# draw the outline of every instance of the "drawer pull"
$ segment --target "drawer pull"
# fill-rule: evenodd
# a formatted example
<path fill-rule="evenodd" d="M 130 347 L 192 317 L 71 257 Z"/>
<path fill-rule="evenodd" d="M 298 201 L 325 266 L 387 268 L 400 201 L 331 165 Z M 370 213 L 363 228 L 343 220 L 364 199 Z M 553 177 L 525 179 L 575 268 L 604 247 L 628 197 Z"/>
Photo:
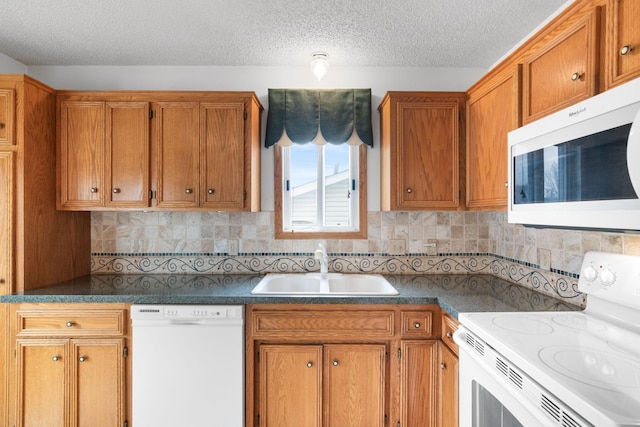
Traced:
<path fill-rule="evenodd" d="M 619 55 L 624 56 L 631 52 L 632 51 L 632 47 L 629 45 L 625 45 L 621 48 L 620 53 L 621 54 Z"/>
<path fill-rule="evenodd" d="M 185 189 L 185 193 L 188 194 L 190 194 L 194 191 L 190 188 L 186 188 L 188 189 Z"/>
<path fill-rule="evenodd" d="M 209 188 L 207 191 L 208 194 L 211 195 L 215 193 L 215 190 L 213 188 Z"/>
<path fill-rule="evenodd" d="M 572 81 L 576 81 L 580 79 L 582 76 L 582 74 L 576 72 L 571 75 L 571 79 Z"/>
<path fill-rule="evenodd" d="M 52 359 L 53 362 L 57 362 L 59 360 L 59 356 L 53 356 Z"/>
<path fill-rule="evenodd" d="M 98 189 L 94 187 L 92 187 L 91 189 L 90 187 L 90 192 L 93 193 L 97 193 L 98 191 Z"/>
<path fill-rule="evenodd" d="M 313 363 L 310 361 L 308 362 L 307 362 L 306 366 L 309 368 L 313 367 Z"/>
<path fill-rule="evenodd" d="M 441 370 L 442 369 L 446 369 L 446 365 L 443 361 L 440 365 Z"/>
<path fill-rule="evenodd" d="M 115 188 L 112 190 L 114 194 L 116 194 L 120 193 L 121 190 L 119 188 Z"/>
<path fill-rule="evenodd" d="M 419 329 L 421 326 L 420 322 L 417 322 L 414 324 L 414 328 Z"/>
<path fill-rule="evenodd" d="M 339 364 L 338 360 L 333 360 L 332 364 L 334 365 L 332 366 L 338 366 Z"/>
<path fill-rule="evenodd" d="M 71 327 L 75 324 L 73 322 L 69 321 L 67 321 L 66 324 L 67 327 Z"/>
<path fill-rule="evenodd" d="M 84 362 L 88 359 L 84 356 L 80 356 L 79 359 L 80 362 Z"/>
<path fill-rule="evenodd" d="M 450 339 L 452 338 L 452 334 L 451 331 L 447 331 L 445 335 L 446 335 L 446 337 Z"/>
<path fill-rule="evenodd" d="M 408 193 L 412 193 L 412 188 L 407 188 L 406 191 Z"/>

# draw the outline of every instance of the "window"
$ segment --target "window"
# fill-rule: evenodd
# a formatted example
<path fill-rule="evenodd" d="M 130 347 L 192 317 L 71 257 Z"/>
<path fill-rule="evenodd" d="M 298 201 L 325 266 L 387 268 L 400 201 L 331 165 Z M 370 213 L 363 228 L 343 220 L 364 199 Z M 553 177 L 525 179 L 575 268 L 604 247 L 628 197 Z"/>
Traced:
<path fill-rule="evenodd" d="M 366 238 L 366 145 L 353 146 L 346 144 L 326 144 L 321 146 L 310 144 L 295 144 L 283 147 L 277 146 L 275 153 L 276 238 Z"/>

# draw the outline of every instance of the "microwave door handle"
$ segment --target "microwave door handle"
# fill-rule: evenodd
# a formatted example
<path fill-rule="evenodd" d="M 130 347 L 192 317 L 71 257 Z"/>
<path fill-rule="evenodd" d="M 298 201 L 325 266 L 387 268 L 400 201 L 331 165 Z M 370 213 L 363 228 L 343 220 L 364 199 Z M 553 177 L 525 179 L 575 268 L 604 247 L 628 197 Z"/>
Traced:
<path fill-rule="evenodd" d="M 629 134 L 627 144 L 627 162 L 630 179 L 637 196 L 640 198 L 640 119 L 640 108 L 634 118 Z"/>

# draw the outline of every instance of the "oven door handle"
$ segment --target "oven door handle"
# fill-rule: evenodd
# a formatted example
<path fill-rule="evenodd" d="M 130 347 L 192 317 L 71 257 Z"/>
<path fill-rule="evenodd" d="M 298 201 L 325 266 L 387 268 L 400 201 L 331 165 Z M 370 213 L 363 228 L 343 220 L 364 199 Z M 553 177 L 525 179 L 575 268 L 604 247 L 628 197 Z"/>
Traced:
<path fill-rule="evenodd" d="M 455 331 L 453 335 L 453 339 L 456 344 L 461 347 L 467 345 L 467 334 L 465 329 L 461 326 Z"/>

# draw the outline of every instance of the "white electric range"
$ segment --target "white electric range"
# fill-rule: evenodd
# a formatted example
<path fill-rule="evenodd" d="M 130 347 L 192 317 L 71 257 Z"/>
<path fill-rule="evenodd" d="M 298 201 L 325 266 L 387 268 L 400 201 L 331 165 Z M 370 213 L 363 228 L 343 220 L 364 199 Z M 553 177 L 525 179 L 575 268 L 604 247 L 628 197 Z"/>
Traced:
<path fill-rule="evenodd" d="M 489 427 L 545 426 L 579 427 L 640 426 L 640 257 L 590 251 L 585 255 L 578 283 L 579 290 L 588 294 L 586 309 L 580 312 L 463 313 L 459 315 L 460 327 L 453 337 L 460 348 L 460 426 Z"/>

